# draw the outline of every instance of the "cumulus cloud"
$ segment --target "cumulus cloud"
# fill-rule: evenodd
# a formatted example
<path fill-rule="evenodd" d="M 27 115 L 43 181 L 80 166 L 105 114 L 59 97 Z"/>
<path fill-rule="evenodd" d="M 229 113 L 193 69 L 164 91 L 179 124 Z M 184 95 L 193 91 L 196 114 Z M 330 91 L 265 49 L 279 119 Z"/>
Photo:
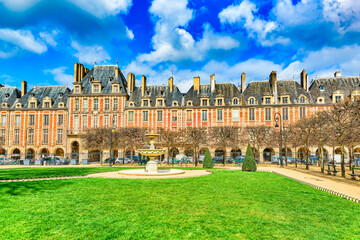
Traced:
<path fill-rule="evenodd" d="M 34 38 L 33 34 L 28 30 L 15 30 L 7 28 L 3 28 L 5 29 L 0 29 L 0 40 L 12 44 L 17 47 L 21 49 L 33 52 L 39 54 L 43 53 L 47 51 L 47 47 L 46 44 L 39 40 Z"/>
<path fill-rule="evenodd" d="M 58 67 L 60 68 L 50 69 L 44 70 L 44 73 L 48 74 L 52 74 L 55 81 L 59 83 L 60 84 L 64 85 L 71 84 L 73 81 L 73 76 L 65 73 L 66 67 Z"/>
<path fill-rule="evenodd" d="M 41 39 L 49 45 L 54 47 L 57 46 L 57 42 L 55 41 L 55 37 L 58 35 L 58 31 L 54 30 L 50 32 L 40 32 L 39 35 Z"/>
<path fill-rule="evenodd" d="M 19 12 L 26 10 L 42 0 L 0 0 L 0 4 L 1 2 L 4 6 L 13 11 L 21 11 Z"/>
<path fill-rule="evenodd" d="M 94 64 L 95 60 L 98 63 L 107 62 L 105 61 L 110 60 L 110 57 L 106 50 L 101 46 L 100 45 L 96 45 L 88 46 L 82 45 L 75 41 L 74 40 L 71 44 L 72 48 L 76 49 L 76 53 L 73 55 L 82 63 L 90 64 Z"/>
<path fill-rule="evenodd" d="M 132 30 L 130 30 L 127 26 L 126 29 L 126 34 L 129 39 L 132 40 L 134 39 L 134 34 Z"/>

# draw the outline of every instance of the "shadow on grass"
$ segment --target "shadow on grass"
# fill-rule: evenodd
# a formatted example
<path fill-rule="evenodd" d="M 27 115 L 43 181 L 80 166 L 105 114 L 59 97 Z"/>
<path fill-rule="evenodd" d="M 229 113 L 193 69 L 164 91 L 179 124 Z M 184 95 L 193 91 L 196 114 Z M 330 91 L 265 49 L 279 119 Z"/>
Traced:
<path fill-rule="evenodd" d="M 13 182 L 8 182 L 0 183 L 0 195 L 3 196 L 9 195 L 14 196 L 20 196 L 42 192 L 61 189 L 60 188 L 63 186 L 68 186 L 74 182 L 63 180 L 60 181 L 54 180 L 50 181 L 45 181 Z"/>

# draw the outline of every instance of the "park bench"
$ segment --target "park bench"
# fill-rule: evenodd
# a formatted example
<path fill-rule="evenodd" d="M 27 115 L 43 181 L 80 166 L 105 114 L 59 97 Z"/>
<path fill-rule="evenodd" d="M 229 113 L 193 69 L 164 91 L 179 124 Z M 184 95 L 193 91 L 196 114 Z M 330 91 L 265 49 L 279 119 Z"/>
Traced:
<path fill-rule="evenodd" d="M 333 176 L 336 176 L 337 172 L 338 172 L 340 171 L 336 170 L 336 165 L 334 164 L 329 164 L 327 165 L 328 167 L 329 168 L 325 171 L 327 171 L 327 175 L 329 175 L 333 174 Z M 330 168 L 332 167 L 333 169 Z"/>
<path fill-rule="evenodd" d="M 356 177 L 359 177 L 360 179 L 360 174 L 359 172 L 355 173 L 355 171 L 360 171 L 360 167 L 358 167 L 352 166 L 352 173 L 347 175 L 350 175 L 352 180 L 356 180 Z"/>

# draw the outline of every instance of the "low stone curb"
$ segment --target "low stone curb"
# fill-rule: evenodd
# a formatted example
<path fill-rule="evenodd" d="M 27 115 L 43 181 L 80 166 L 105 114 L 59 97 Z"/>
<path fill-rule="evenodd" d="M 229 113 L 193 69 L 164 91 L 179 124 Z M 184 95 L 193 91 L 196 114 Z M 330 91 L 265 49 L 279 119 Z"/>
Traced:
<path fill-rule="evenodd" d="M 67 177 L 56 177 L 40 178 L 24 179 L 12 179 L 4 180 L 0 180 L 0 184 L 2 182 L 18 182 L 35 181 L 52 180 L 61 180 L 68 179 L 85 178 L 89 178 L 86 176 L 69 176 Z"/>

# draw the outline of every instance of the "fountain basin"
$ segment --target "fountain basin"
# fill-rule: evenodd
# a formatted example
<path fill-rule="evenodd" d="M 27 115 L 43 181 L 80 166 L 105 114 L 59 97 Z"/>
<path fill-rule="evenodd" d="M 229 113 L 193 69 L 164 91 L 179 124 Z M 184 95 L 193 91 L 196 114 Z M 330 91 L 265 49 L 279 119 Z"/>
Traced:
<path fill-rule="evenodd" d="M 118 171 L 118 174 L 124 175 L 143 176 L 161 176 L 174 175 L 181 174 L 185 173 L 185 171 L 180 169 L 162 169 L 158 170 L 155 172 L 151 171 L 147 171 L 144 169 L 126 169 L 128 170 L 124 170 Z"/>

